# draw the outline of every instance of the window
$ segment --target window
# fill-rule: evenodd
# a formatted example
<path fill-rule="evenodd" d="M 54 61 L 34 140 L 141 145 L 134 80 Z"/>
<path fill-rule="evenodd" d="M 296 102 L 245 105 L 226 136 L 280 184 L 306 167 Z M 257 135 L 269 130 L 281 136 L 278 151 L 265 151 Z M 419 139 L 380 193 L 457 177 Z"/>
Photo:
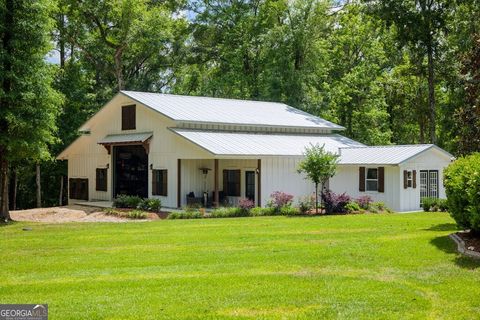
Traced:
<path fill-rule="evenodd" d="M 376 168 L 367 168 L 366 181 L 366 191 L 377 191 L 378 189 L 378 169 Z"/>
<path fill-rule="evenodd" d="M 161 169 L 163 170 L 152 170 L 152 195 L 153 195 L 167 196 L 167 192 L 168 186 L 167 181 L 167 173 L 168 173 L 166 169 Z"/>
<path fill-rule="evenodd" d="M 97 168 L 96 171 L 96 191 L 107 191 L 107 169 L 103 168 Z"/>
<path fill-rule="evenodd" d="M 235 196 L 239 197 L 240 195 L 240 177 L 241 175 L 240 170 L 224 170 L 223 173 L 223 192 L 224 190 L 226 196 Z"/>
<path fill-rule="evenodd" d="M 83 200 L 87 200 L 88 202 L 88 179 L 74 178 L 70 178 L 69 181 L 69 198 L 72 199 Z"/>
<path fill-rule="evenodd" d="M 130 105 L 126 106 L 122 106 L 122 130 L 132 130 L 136 129 L 136 106 L 134 105 Z"/>
<path fill-rule="evenodd" d="M 407 171 L 407 188 L 409 188 L 413 187 L 413 175 L 412 171 Z"/>

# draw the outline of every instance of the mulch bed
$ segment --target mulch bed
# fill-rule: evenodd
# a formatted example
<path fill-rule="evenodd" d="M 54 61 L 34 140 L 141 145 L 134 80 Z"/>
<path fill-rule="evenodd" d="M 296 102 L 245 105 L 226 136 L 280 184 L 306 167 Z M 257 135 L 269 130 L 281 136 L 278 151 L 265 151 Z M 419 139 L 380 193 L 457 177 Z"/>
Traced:
<path fill-rule="evenodd" d="M 480 238 L 478 234 L 474 235 L 469 232 L 458 232 L 456 233 L 465 243 L 465 247 L 466 249 L 480 253 Z"/>

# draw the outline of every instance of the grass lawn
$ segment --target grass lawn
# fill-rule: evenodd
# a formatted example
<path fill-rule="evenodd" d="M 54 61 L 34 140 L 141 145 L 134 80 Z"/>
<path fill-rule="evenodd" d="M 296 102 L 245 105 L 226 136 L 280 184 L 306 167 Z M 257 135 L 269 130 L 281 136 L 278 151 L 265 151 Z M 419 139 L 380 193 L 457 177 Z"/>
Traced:
<path fill-rule="evenodd" d="M 141 319 L 252 318 L 275 319 L 279 318 L 348 319 L 480 319 L 480 262 L 459 256 L 447 235 L 455 230 L 453 220 L 445 213 L 416 213 L 410 214 L 334 216 L 307 218 L 271 217 L 192 220 L 167 220 L 151 222 L 123 223 L 16 224 L 0 227 L 0 303 L 49 303 L 50 319 Z M 31 226 L 33 231 L 21 231 L 25 225 Z"/>

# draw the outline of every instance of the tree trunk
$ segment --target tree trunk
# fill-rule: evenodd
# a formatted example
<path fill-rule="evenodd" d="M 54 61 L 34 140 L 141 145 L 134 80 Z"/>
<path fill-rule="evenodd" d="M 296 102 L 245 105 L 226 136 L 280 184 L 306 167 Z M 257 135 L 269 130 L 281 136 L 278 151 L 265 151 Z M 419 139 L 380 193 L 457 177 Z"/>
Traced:
<path fill-rule="evenodd" d="M 124 90 L 123 68 L 122 63 L 123 47 L 118 47 L 116 50 L 114 57 L 115 65 L 115 75 L 117 79 L 118 86 L 118 90 Z"/>
<path fill-rule="evenodd" d="M 8 197 L 9 199 L 8 184 L 8 162 L 4 152 L 0 150 L 0 173 L 1 177 L 0 194 L 0 220 L 5 222 L 11 220 L 9 212 Z"/>
<path fill-rule="evenodd" d="M 42 204 L 41 197 L 41 182 L 40 178 L 41 178 L 40 168 L 40 164 L 38 162 L 36 165 L 36 206 L 37 208 L 41 208 Z"/>
<path fill-rule="evenodd" d="M 60 184 L 59 202 L 59 206 L 62 206 L 63 202 L 63 193 L 64 183 L 64 179 L 63 175 L 61 175 Z"/>
<path fill-rule="evenodd" d="M 13 168 L 12 172 L 13 188 L 12 193 L 13 191 L 12 197 L 11 210 L 16 210 L 17 188 L 18 190 L 18 180 L 17 169 L 15 168 Z"/>
<path fill-rule="evenodd" d="M 318 183 L 315 183 L 315 209 L 316 209 L 315 211 L 317 215 L 318 213 Z"/>
<path fill-rule="evenodd" d="M 65 15 L 61 12 L 58 17 L 58 25 L 59 37 L 58 41 L 60 57 L 60 65 L 61 69 L 64 69 L 66 57 L 65 50 L 65 39 L 64 35 L 65 31 Z"/>
<path fill-rule="evenodd" d="M 436 143 L 436 109 L 435 94 L 434 71 L 433 49 L 431 35 L 428 40 L 427 46 L 428 68 L 428 79 L 429 101 L 429 107 L 430 129 L 430 142 L 434 144 Z"/>

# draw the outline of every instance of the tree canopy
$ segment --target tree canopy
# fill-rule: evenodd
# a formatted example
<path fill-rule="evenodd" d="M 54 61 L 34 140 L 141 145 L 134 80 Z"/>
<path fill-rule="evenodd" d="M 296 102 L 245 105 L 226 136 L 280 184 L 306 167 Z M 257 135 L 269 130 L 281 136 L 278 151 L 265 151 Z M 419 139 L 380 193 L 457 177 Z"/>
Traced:
<path fill-rule="evenodd" d="M 18 177 L 19 207 L 34 206 L 34 165 L 40 161 L 42 168 L 43 202 L 47 205 L 59 204 L 58 187 L 66 172 L 65 164 L 51 159 L 78 136 L 77 127 L 121 89 L 283 102 L 344 126 L 346 136 L 369 145 L 389 144 L 434 143 L 459 156 L 480 150 L 479 78 L 480 1 L 415 0 L 357 1 L 312 0 L 214 0 L 155 1 L 149 0 L 53 0 L 23 1 L 1 0 L 0 87 L 0 144 L 4 175 Z"/>

